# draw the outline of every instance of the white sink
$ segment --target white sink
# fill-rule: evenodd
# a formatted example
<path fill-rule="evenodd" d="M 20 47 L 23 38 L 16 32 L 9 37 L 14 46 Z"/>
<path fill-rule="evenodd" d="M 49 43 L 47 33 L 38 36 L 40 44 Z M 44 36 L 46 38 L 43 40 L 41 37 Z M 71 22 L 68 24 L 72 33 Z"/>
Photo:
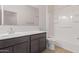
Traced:
<path fill-rule="evenodd" d="M 3 36 L 14 35 L 22 35 L 27 33 L 25 32 L 17 32 L 13 33 L 9 34 L 10 33 L 1 34 L 0 37 Z"/>
<path fill-rule="evenodd" d="M 0 40 L 3 39 L 10 38 L 17 37 L 21 36 L 26 35 L 26 32 L 18 32 L 9 34 L 8 33 L 2 34 L 0 36 Z"/>

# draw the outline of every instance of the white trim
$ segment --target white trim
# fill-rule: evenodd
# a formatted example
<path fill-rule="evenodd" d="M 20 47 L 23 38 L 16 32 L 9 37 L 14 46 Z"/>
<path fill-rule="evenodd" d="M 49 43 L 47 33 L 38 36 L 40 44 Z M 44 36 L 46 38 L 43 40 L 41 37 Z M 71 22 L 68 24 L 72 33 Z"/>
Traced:
<path fill-rule="evenodd" d="M 48 6 L 46 6 L 46 30 L 48 31 L 49 22 L 48 17 Z"/>
<path fill-rule="evenodd" d="M 1 24 L 2 25 L 4 25 L 4 12 L 3 5 L 1 5 L 1 15 L 2 13 L 1 21 L 2 19 Z"/>

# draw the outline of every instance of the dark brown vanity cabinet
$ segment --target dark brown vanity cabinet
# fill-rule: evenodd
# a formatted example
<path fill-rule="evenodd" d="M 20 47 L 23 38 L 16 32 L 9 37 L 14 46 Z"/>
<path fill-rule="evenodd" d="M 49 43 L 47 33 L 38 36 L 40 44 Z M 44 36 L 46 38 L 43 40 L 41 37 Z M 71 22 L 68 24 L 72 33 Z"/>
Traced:
<path fill-rule="evenodd" d="M 0 52 L 5 53 L 24 53 L 29 52 L 29 46 L 30 48 L 29 43 L 29 36 L 24 36 L 20 37 L 12 38 L 8 39 L 0 40 Z"/>
<path fill-rule="evenodd" d="M 16 37 L 15 38 L 11 38 L 0 40 L 0 52 L 3 53 L 38 53 L 43 51 L 46 47 L 46 33 L 38 33 L 40 34 L 35 34 L 26 36 Z"/>
<path fill-rule="evenodd" d="M 13 49 L 14 51 L 12 52 L 17 53 L 26 53 L 31 52 L 29 50 L 30 46 L 28 45 L 30 44 L 29 41 L 30 41 L 29 38 L 30 40 L 29 36 L 24 36 L 17 38 L 17 39 L 19 43 L 16 44 Z"/>
<path fill-rule="evenodd" d="M 44 51 L 46 48 L 46 38 L 44 37 L 45 38 L 41 38 L 40 41 L 40 46 L 39 44 L 40 48 L 40 52 Z"/>
<path fill-rule="evenodd" d="M 37 39 L 33 40 L 31 40 L 31 53 L 38 53 L 39 51 L 39 40 Z"/>
<path fill-rule="evenodd" d="M 37 53 L 41 52 L 46 49 L 46 33 L 38 33 L 40 34 L 31 35 L 31 53 Z"/>

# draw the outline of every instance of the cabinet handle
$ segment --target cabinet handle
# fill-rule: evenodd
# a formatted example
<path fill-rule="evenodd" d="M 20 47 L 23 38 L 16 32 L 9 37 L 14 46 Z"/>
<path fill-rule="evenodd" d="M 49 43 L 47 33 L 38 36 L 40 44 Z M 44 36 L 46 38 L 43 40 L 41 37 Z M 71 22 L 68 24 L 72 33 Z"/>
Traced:
<path fill-rule="evenodd" d="M 8 53 L 10 51 L 8 50 L 0 50 L 0 53 Z"/>

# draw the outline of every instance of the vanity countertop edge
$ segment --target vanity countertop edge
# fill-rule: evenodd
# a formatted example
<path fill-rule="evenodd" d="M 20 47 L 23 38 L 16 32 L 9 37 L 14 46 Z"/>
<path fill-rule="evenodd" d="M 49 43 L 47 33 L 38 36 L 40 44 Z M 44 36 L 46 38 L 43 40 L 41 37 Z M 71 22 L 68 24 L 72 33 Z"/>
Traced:
<path fill-rule="evenodd" d="M 13 38 L 24 36 L 34 35 L 35 34 L 46 33 L 46 31 L 29 31 L 25 32 L 19 32 L 11 34 L 5 34 L 7 35 L 0 36 L 0 40 L 3 40 Z M 1 35 L 1 34 L 0 33 L 0 35 Z"/>

